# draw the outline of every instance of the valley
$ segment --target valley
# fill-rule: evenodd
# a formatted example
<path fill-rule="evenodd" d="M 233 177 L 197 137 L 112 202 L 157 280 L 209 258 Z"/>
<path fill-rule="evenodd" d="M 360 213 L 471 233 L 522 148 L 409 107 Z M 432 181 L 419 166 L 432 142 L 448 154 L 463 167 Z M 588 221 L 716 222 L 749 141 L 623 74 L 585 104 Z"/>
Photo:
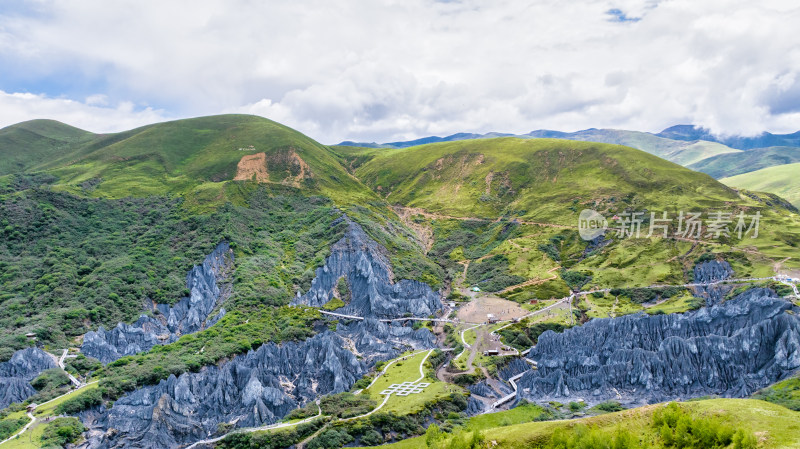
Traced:
<path fill-rule="evenodd" d="M 0 448 L 39 447 L 45 443 L 80 448 L 216 448 L 465 447 L 556 447 L 559 440 L 627 441 L 628 447 L 671 447 L 668 439 L 703 429 L 675 427 L 678 420 L 698 422 L 720 435 L 719 447 L 791 448 L 800 443 L 797 375 L 800 368 L 800 298 L 798 292 L 800 217 L 792 205 L 759 187 L 738 190 L 658 156 L 689 164 L 735 155 L 747 151 L 715 142 L 677 146 L 666 136 L 625 134 L 626 143 L 653 142 L 662 153 L 606 143 L 594 134 L 482 138 L 382 147 L 326 146 L 280 124 L 254 116 L 226 115 L 155 124 L 116 134 L 96 135 L 43 120 L 0 129 L 0 151 L 31 147 L 0 166 L 2 336 Z M 672 221 L 661 233 L 634 235 L 618 217 L 642 211 L 645 229 L 660 215 L 703 210 L 760 217 L 758 231 L 715 233 L 709 220 L 687 238 Z M 605 233 L 584 240 L 577 216 L 584 209 L 592 209 L 611 221 Z M 716 171 L 728 161 L 707 165 Z"/>

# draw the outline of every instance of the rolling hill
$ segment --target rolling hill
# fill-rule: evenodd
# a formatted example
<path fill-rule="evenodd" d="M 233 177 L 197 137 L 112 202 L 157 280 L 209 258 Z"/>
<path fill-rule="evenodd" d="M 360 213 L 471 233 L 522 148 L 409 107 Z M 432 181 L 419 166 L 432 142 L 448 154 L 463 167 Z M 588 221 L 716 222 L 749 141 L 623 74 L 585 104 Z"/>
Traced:
<path fill-rule="evenodd" d="M 756 191 L 762 191 L 776 194 L 787 200 L 797 207 L 800 207 L 800 163 L 793 163 L 783 165 L 773 166 L 733 176 L 720 179 L 720 182 L 732 187 L 736 187 Z"/>
<path fill-rule="evenodd" d="M 67 157 L 75 150 L 95 137 L 92 133 L 52 120 L 33 120 L 13 125 L 0 129 L 0 176 L 12 173 L 18 173 L 38 169 L 54 158 Z"/>
<path fill-rule="evenodd" d="M 769 167 L 800 162 L 800 148 L 792 147 L 768 147 L 733 153 L 723 154 L 709 157 L 698 162 L 688 165 L 690 169 L 706 173 L 717 179 L 733 176 Z"/>
<path fill-rule="evenodd" d="M 593 129 L 595 128 L 570 133 L 547 130 L 539 130 L 520 135 L 493 132 L 484 134 L 464 133 L 455 134 L 445 137 L 432 136 L 409 141 L 391 142 L 382 144 L 370 143 L 358 143 L 350 141 L 342 142 L 339 146 L 352 146 L 372 148 L 405 148 L 429 143 L 448 142 L 454 141 L 503 137 L 532 138 L 549 138 L 606 143 L 623 145 L 639 149 L 665 159 L 685 166 L 712 156 L 729 153 L 739 152 L 720 143 L 700 140 L 686 142 L 686 141 L 668 139 L 644 132 L 610 129 Z"/>
<path fill-rule="evenodd" d="M 450 215 L 497 217 L 504 214 L 561 223 L 573 223 L 575 207 L 591 206 L 613 210 L 639 204 L 654 209 L 674 210 L 693 207 L 719 205 L 739 198 L 735 193 L 705 174 L 696 173 L 647 153 L 626 147 L 599 143 L 544 139 L 497 138 L 430 144 L 403 149 L 341 150 L 359 164 L 354 174 L 388 201 Z"/>

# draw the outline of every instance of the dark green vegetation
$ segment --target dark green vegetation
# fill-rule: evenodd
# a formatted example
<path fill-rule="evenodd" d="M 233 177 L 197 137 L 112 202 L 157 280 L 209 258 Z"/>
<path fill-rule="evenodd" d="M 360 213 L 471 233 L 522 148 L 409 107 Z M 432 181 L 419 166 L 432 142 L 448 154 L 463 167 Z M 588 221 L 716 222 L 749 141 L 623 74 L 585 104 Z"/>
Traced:
<path fill-rule="evenodd" d="M 518 284 L 526 280 L 523 277 L 509 274 L 509 263 L 506 256 L 498 254 L 477 262 L 471 263 L 467 271 L 466 282 L 471 285 L 476 285 L 485 291 L 497 291 L 510 286 Z"/>
<path fill-rule="evenodd" d="M 665 287 L 663 288 L 630 288 L 626 289 L 618 288 L 611 289 L 609 293 L 614 296 L 621 296 L 631 300 L 633 302 L 639 304 L 665 299 L 681 294 L 687 290 L 682 287 Z"/>
<path fill-rule="evenodd" d="M 529 324 L 529 318 L 498 331 L 504 342 L 518 349 L 522 350 L 527 349 L 536 344 L 540 335 L 546 331 L 551 330 L 555 332 L 561 332 L 570 327 L 557 323 L 543 323 Z"/>
<path fill-rule="evenodd" d="M 124 392 L 143 386 L 157 383 L 173 374 L 178 375 L 188 371 L 197 371 L 203 366 L 215 363 L 223 359 L 257 348 L 267 342 L 299 341 L 313 335 L 313 324 L 320 316 L 317 310 L 292 307 L 262 307 L 246 305 L 225 315 L 216 325 L 204 331 L 184 336 L 174 343 L 156 347 L 145 353 L 121 358 L 111 363 L 97 373 L 101 377 L 100 388 L 106 396 L 112 399 L 119 397 Z M 250 311 L 244 311 L 251 307 Z"/>
<path fill-rule="evenodd" d="M 283 449 L 298 443 L 314 433 L 324 424 L 324 420 L 315 420 L 308 423 L 299 424 L 295 427 L 285 430 L 257 433 L 237 433 L 229 435 L 216 445 L 217 448 L 226 449 Z"/>
<path fill-rule="evenodd" d="M 372 410 L 377 406 L 377 402 L 364 395 L 354 395 L 348 392 L 323 397 L 320 404 L 322 411 L 325 415 L 332 416 L 339 418 L 347 418 L 362 415 Z"/>
<path fill-rule="evenodd" d="M 717 179 L 733 176 L 758 170 L 769 167 L 800 162 L 800 148 L 790 147 L 767 147 L 738 152 L 716 155 L 691 164 L 688 168 L 708 174 Z"/>
<path fill-rule="evenodd" d="M 93 372 L 101 368 L 102 368 L 102 363 L 91 357 L 87 357 L 82 354 L 78 354 L 77 357 L 67 359 L 65 363 L 65 369 L 75 376 L 88 376 Z"/>
<path fill-rule="evenodd" d="M 70 149 L 79 147 L 89 141 L 93 137 L 91 133 L 51 120 L 32 120 L 0 129 L 0 176 L 15 173 L 20 173 L 34 170 L 47 164 L 50 159 L 57 156 L 71 155 Z"/>
<path fill-rule="evenodd" d="M 63 447 L 69 443 L 75 443 L 81 436 L 81 434 L 85 429 L 81 421 L 76 418 L 69 417 L 67 418 L 57 418 L 46 426 L 41 436 L 41 441 L 42 447 Z"/>
<path fill-rule="evenodd" d="M 311 440 L 306 447 L 310 449 L 327 449 L 338 448 L 350 443 L 356 443 L 363 446 L 373 446 L 393 441 L 399 441 L 415 436 L 424 434 L 430 422 L 438 423 L 441 428 L 449 432 L 464 424 L 466 420 L 462 412 L 467 407 L 467 398 L 458 393 L 454 393 L 446 397 L 427 403 L 421 410 L 411 414 L 399 415 L 391 412 L 387 413 L 381 412 L 356 420 L 332 422 L 325 430 Z"/>
<path fill-rule="evenodd" d="M 72 415 L 101 404 L 103 399 L 102 396 L 102 390 L 98 388 L 90 389 L 66 400 L 58 405 L 55 410 L 55 415 Z"/>
<path fill-rule="evenodd" d="M 10 192 L 0 195 L 0 212 L 3 237 L 0 242 L 0 277 L 3 287 L 0 297 L 0 326 L 6 330 L 0 338 L 3 359 L 8 358 L 12 352 L 30 344 L 25 334 L 33 331 L 41 342 L 65 346 L 68 340 L 100 325 L 113 326 L 120 321 L 131 322 L 144 310 L 146 298 L 170 304 L 185 294 L 185 275 L 188 270 L 214 248 L 222 233 L 222 223 L 209 217 L 181 218 L 177 201 L 157 197 L 140 199 L 106 200 L 90 199 L 34 187 L 20 192 Z"/>
<path fill-rule="evenodd" d="M 4 440 L 9 437 L 13 435 L 28 423 L 30 420 L 28 417 L 24 415 L 18 418 L 5 418 L 0 419 L 0 441 Z"/>
<path fill-rule="evenodd" d="M 64 371 L 59 368 L 53 368 L 44 371 L 36 378 L 31 382 L 31 386 L 40 391 L 43 390 L 51 390 L 71 383 Z"/>
<path fill-rule="evenodd" d="M 761 390 L 752 396 L 755 399 L 759 399 L 774 403 L 796 411 L 800 411 L 800 377 L 795 376 L 780 382 Z"/>

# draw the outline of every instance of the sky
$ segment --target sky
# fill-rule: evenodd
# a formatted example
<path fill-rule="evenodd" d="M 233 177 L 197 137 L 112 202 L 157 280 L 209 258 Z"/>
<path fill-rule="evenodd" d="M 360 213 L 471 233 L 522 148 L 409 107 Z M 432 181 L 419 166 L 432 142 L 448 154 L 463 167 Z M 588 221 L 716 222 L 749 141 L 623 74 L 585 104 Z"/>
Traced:
<path fill-rule="evenodd" d="M 594 127 L 657 132 L 675 124 L 696 124 L 721 135 L 753 135 L 766 131 L 781 133 L 800 131 L 800 4 L 795 0 L 618 0 L 460 0 L 223 0 L 63 0 L 0 1 L 0 127 L 39 117 L 55 119 L 94 132 L 115 132 L 154 122 L 221 113 L 257 114 L 285 124 L 329 145 L 345 140 L 385 142 L 461 132 L 527 132 L 538 129 L 573 131 Z"/>

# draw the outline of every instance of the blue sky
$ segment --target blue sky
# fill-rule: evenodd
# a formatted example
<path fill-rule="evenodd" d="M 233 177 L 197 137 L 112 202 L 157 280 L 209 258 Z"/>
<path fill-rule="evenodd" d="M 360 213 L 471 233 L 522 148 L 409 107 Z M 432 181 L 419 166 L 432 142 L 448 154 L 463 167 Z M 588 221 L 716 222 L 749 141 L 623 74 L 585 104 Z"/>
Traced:
<path fill-rule="evenodd" d="M 673 124 L 695 123 L 721 134 L 756 134 L 763 131 L 792 132 L 800 129 L 800 38 L 794 30 L 800 21 L 800 7 L 789 1 L 684 0 L 470 1 L 397 0 L 197 1 L 12 0 L 0 3 L 0 127 L 33 118 L 52 118 L 97 132 L 117 131 L 156 121 L 229 112 L 258 114 L 292 126 L 327 144 L 344 140 L 391 141 L 462 132 L 525 132 L 542 128 L 570 131 L 592 127 L 658 131 Z"/>

